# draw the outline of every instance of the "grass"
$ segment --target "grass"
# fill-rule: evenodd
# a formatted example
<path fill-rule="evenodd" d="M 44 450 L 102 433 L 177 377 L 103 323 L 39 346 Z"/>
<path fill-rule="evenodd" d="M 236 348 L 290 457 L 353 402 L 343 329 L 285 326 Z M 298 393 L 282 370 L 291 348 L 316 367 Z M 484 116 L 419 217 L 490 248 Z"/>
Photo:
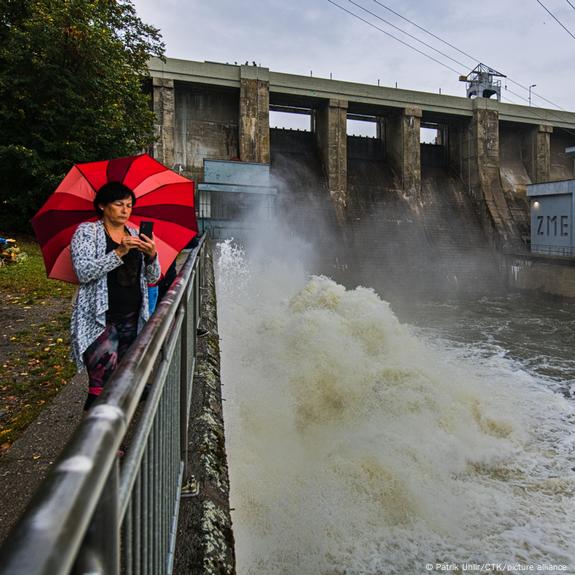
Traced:
<path fill-rule="evenodd" d="M 0 323 L 3 340 L 0 350 L 1 369 L 0 384 L 0 452 L 5 451 L 36 417 L 49 401 L 74 375 L 75 367 L 69 358 L 69 318 L 72 296 L 76 287 L 62 282 L 47 279 L 41 252 L 37 243 L 27 238 L 18 238 L 17 246 L 29 256 L 21 262 L 0 266 L 0 299 L 4 312 L 0 318 Z"/>
<path fill-rule="evenodd" d="M 24 305 L 32 305 L 44 298 L 54 296 L 67 296 L 71 297 L 75 290 L 75 286 L 55 280 L 48 280 L 40 248 L 37 242 L 29 238 L 18 238 L 17 244 L 21 251 L 28 255 L 24 261 L 14 264 L 8 264 L 0 267 L 0 290 L 6 290 L 23 300 Z"/>

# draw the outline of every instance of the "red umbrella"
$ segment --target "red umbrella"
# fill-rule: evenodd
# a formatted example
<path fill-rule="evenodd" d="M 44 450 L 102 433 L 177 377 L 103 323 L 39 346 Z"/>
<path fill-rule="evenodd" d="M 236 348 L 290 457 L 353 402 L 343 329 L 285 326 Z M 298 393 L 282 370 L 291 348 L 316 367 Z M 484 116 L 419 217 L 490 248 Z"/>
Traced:
<path fill-rule="evenodd" d="M 145 153 L 141 155 L 75 165 L 32 220 L 32 227 L 41 246 L 48 277 L 78 284 L 71 260 L 70 251 L 70 241 L 78 225 L 86 221 L 96 221 L 99 217 L 92 206 L 98 188 L 109 182 L 121 182 L 135 193 L 136 202 L 128 224 L 138 228 L 141 220 L 154 221 L 154 237 L 162 271 L 166 271 L 178 254 L 198 233 L 194 204 L 194 182 L 174 172 Z"/>

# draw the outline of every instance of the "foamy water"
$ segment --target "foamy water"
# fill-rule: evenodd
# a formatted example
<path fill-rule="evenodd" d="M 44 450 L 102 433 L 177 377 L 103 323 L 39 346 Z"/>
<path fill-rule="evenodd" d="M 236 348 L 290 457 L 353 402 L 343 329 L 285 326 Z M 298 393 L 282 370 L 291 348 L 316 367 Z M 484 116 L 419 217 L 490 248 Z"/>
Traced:
<path fill-rule="evenodd" d="M 487 357 L 437 339 L 430 342 L 399 322 L 387 303 L 368 288 L 348 290 L 326 277 L 310 277 L 291 262 L 268 258 L 248 262 L 245 254 L 228 242 L 220 245 L 217 266 L 218 311 L 222 353 L 222 376 L 238 574 L 334 575 L 339 574 L 424 574 L 426 563 L 502 563 L 567 566 L 561 572 L 575 572 L 575 549 L 573 403 L 548 389 L 533 375 L 501 355 Z"/>

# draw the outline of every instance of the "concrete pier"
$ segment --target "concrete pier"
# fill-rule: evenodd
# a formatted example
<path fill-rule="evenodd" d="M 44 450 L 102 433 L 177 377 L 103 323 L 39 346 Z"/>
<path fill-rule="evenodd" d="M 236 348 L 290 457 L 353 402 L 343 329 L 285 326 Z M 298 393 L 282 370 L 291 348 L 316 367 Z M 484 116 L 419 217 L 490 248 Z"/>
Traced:
<path fill-rule="evenodd" d="M 240 160 L 248 162 L 269 163 L 270 159 L 269 118 L 269 71 L 264 68 L 249 66 L 241 66 L 240 93 L 239 118 L 239 154 Z"/>
<path fill-rule="evenodd" d="M 170 79 L 153 77 L 153 108 L 156 116 L 155 129 L 155 134 L 157 139 L 154 145 L 154 157 L 169 167 L 173 167 L 174 161 L 175 144 L 174 140 L 175 104 L 174 81 Z"/>
<path fill-rule="evenodd" d="M 345 218 L 346 208 L 348 200 L 347 195 L 347 132 L 346 128 L 347 108 L 347 101 L 338 99 L 330 99 L 317 111 L 316 120 L 316 140 L 326 175 L 329 192 L 334 205 L 338 221 L 343 222 Z"/>

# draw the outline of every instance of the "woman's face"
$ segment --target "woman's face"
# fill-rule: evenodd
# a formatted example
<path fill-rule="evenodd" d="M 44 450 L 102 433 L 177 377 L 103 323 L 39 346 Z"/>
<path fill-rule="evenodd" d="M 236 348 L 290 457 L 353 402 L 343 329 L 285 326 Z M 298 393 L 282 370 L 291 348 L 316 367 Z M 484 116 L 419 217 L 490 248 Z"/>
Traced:
<path fill-rule="evenodd" d="M 124 226 L 131 214 L 132 210 L 132 199 L 128 198 L 122 199 L 116 200 L 107 204 L 102 204 L 99 206 L 103 213 L 103 221 L 113 226 Z"/>

